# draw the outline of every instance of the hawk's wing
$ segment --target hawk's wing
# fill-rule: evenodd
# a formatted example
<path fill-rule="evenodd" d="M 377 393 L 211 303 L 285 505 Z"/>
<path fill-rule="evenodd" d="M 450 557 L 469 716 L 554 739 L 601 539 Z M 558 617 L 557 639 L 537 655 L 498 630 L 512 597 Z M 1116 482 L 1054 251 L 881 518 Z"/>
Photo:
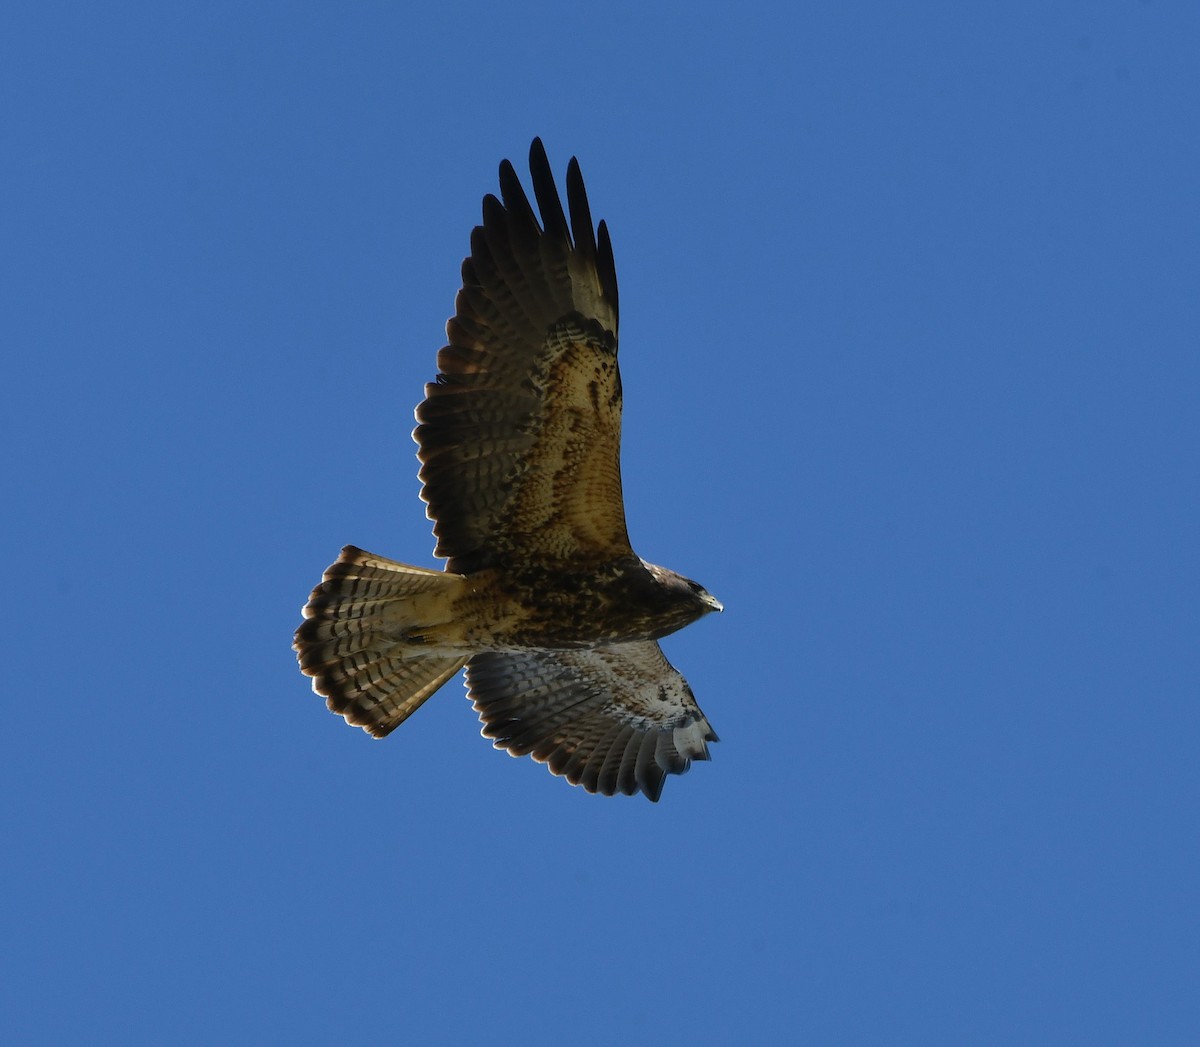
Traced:
<path fill-rule="evenodd" d="M 473 656 L 466 665 L 469 693 L 484 725 L 483 734 L 515 757 L 527 754 L 591 793 L 632 795 L 640 789 L 652 801 L 659 800 L 666 774 L 687 772 L 692 759 L 708 760 L 707 743 L 718 739 L 695 701 L 687 681 L 669 663 L 656 642 L 646 641 L 575 651 L 488 652 Z"/>
<path fill-rule="evenodd" d="M 509 161 L 500 166 L 501 201 L 489 194 L 483 201 L 483 224 L 472 231 L 470 256 L 464 262 L 455 315 L 447 324 L 449 344 L 438 353 L 439 373 L 416 412 L 423 493 L 438 541 L 435 555 L 449 558 L 447 570 L 462 574 L 499 564 L 607 561 L 632 554 L 626 530 L 619 467 L 621 387 L 617 364 L 617 287 L 611 245 L 604 221 L 595 235 L 579 166 L 572 158 L 567 174 L 568 224 L 541 141 L 535 138 L 529 155 L 533 186 L 541 218 L 540 225 Z"/>

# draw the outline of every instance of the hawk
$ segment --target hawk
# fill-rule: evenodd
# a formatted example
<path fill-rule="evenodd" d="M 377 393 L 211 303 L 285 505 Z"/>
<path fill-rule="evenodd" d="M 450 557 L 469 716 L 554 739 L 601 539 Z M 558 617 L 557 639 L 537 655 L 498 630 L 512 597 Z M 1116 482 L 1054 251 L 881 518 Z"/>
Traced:
<path fill-rule="evenodd" d="M 436 376 L 415 412 L 422 492 L 445 570 L 409 566 L 347 545 L 312 592 L 293 642 L 301 668 L 331 710 L 380 739 L 391 732 L 462 668 L 486 737 L 514 756 L 528 755 L 591 793 L 660 796 L 666 775 L 684 773 L 717 739 L 684 677 L 668 663 L 656 640 L 722 607 L 701 585 L 635 555 L 626 530 L 619 464 L 622 393 L 617 361 L 618 295 L 611 241 L 604 221 L 594 229 L 579 164 L 569 161 L 564 210 L 542 142 L 535 138 L 528 158 L 540 223 L 511 163 L 499 165 L 500 197 L 484 196 L 482 225 L 475 227 Z"/>

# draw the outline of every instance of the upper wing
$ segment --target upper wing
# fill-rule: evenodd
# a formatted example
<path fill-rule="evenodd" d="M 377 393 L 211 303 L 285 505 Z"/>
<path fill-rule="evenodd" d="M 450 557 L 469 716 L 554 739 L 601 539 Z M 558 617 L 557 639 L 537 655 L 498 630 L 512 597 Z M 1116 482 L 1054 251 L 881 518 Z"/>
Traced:
<path fill-rule="evenodd" d="M 541 227 L 509 161 L 500 164 L 501 201 L 489 194 L 483 201 L 483 224 L 473 230 L 454 316 L 447 324 L 449 343 L 438 354 L 439 373 L 416 412 L 423 493 L 438 541 L 435 554 L 451 559 L 446 569 L 461 574 L 504 563 L 608 560 L 631 553 L 625 522 L 619 468 L 621 388 L 617 364 L 617 286 L 610 240 L 603 220 L 596 237 L 578 164 L 572 158 L 567 177 L 569 228 L 542 143 L 535 138 L 530 151 L 530 167 Z"/>
<path fill-rule="evenodd" d="M 466 667 L 469 693 L 484 725 L 482 733 L 515 756 L 530 754 L 558 774 L 594 793 L 631 795 L 640 789 L 651 801 L 658 801 L 667 773 L 683 774 L 693 759 L 708 760 L 707 743 L 718 738 L 699 708 L 685 679 L 670 665 L 656 642 L 647 641 L 577 651 L 488 652 L 473 656 Z"/>

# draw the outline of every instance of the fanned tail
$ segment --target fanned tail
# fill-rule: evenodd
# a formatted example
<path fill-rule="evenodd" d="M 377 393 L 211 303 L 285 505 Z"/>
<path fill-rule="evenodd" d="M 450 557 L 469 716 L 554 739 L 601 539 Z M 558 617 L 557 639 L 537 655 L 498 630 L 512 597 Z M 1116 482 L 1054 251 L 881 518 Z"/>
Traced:
<path fill-rule="evenodd" d="M 390 733 L 463 666 L 467 658 L 441 652 L 423 652 L 421 628 L 447 619 L 452 613 L 452 599 L 462 580 L 456 575 L 399 563 L 347 545 L 316 587 L 303 610 L 305 620 L 296 631 L 293 644 L 303 673 L 313 678 L 313 690 L 326 698 L 329 709 L 379 739 Z"/>

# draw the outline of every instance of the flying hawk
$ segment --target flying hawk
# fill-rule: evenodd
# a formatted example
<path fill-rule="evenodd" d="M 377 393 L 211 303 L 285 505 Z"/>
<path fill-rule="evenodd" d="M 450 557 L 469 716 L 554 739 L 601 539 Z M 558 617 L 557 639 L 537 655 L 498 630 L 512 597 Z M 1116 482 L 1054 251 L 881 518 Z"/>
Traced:
<path fill-rule="evenodd" d="M 515 756 L 529 754 L 572 783 L 606 795 L 638 792 L 657 802 L 667 774 L 682 774 L 717 738 L 683 677 L 666 660 L 656 640 L 722 607 L 702 586 L 634 554 L 626 529 L 619 466 L 622 394 L 617 362 L 618 294 L 611 243 L 604 221 L 594 230 L 579 164 L 573 157 L 567 170 L 568 223 L 541 140 L 532 141 L 530 167 L 540 224 L 510 162 L 499 165 L 500 198 L 484 196 L 482 225 L 474 228 L 445 348 L 438 353 L 438 374 L 416 411 L 422 493 L 446 570 L 413 567 L 347 545 L 310 597 L 293 643 L 302 670 L 333 712 L 382 739 L 463 667 L 484 735 Z"/>

